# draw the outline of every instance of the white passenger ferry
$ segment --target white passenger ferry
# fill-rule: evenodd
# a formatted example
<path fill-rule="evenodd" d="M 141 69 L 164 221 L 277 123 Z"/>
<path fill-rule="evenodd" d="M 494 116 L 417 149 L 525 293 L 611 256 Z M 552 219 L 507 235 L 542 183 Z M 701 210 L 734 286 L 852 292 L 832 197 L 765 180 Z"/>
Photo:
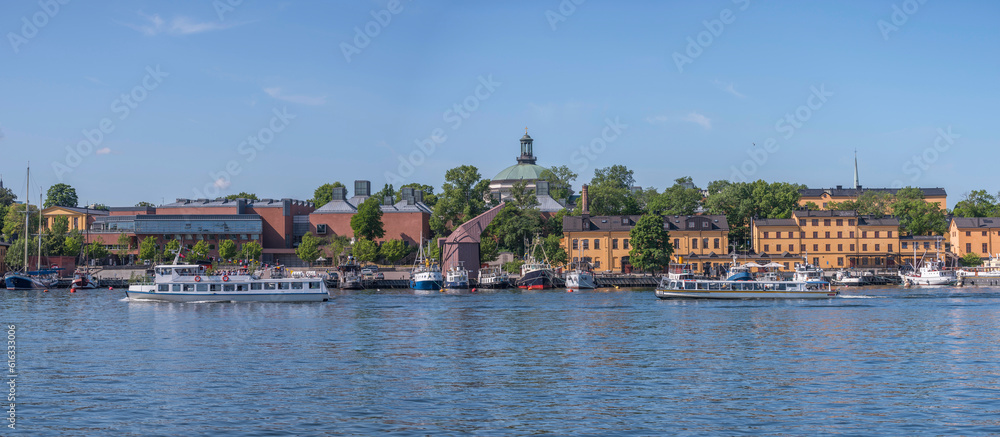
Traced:
<path fill-rule="evenodd" d="M 739 265 L 734 258 L 729 277 L 725 280 L 708 280 L 694 279 L 689 275 L 671 275 L 663 277 L 655 292 L 656 296 L 661 299 L 678 298 L 741 299 L 822 299 L 836 297 L 839 293 L 831 288 L 829 282 L 820 280 L 810 281 L 754 280 L 745 270 L 745 265 Z"/>
<path fill-rule="evenodd" d="M 323 279 L 316 277 L 286 278 L 279 274 L 266 278 L 261 277 L 261 272 L 250 272 L 246 270 L 224 271 L 217 271 L 209 275 L 203 266 L 186 264 L 156 265 L 152 282 L 130 285 L 126 293 L 129 300 L 149 300 L 179 302 L 206 301 L 215 301 L 298 302 L 329 301 L 329 295 Z"/>

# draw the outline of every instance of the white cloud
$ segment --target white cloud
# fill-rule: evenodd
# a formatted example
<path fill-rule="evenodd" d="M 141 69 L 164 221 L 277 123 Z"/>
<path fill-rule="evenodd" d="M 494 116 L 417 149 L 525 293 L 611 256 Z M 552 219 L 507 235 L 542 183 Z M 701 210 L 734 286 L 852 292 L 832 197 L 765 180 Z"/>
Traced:
<path fill-rule="evenodd" d="M 326 103 L 326 96 L 290 95 L 282 93 L 280 86 L 279 87 L 265 88 L 262 90 L 271 97 L 275 99 L 294 103 L 314 106 L 325 105 Z"/>
<path fill-rule="evenodd" d="M 728 82 L 728 83 L 716 80 L 714 84 L 721 90 L 731 94 L 736 97 L 741 98 L 745 98 L 746 96 L 735 89 L 735 84 L 732 82 Z"/>
<path fill-rule="evenodd" d="M 682 118 L 682 121 L 695 123 L 700 125 L 707 130 L 711 128 L 711 120 L 705 116 L 696 112 L 692 112 Z"/>
<path fill-rule="evenodd" d="M 225 178 L 220 178 L 215 181 L 214 182 L 214 186 L 217 188 L 222 189 L 226 189 L 231 185 L 231 181 Z"/>
<path fill-rule="evenodd" d="M 147 21 L 141 24 L 119 23 L 140 32 L 148 36 L 154 36 L 162 34 L 175 35 L 187 35 L 219 30 L 223 30 L 235 27 L 246 23 L 225 23 L 212 21 L 202 22 L 198 22 L 190 18 L 182 16 L 178 16 L 168 22 L 161 18 L 159 14 L 147 15 L 140 12 L 139 15 Z"/>
<path fill-rule="evenodd" d="M 669 117 L 665 115 L 657 115 L 659 116 L 654 116 L 646 117 L 645 120 L 646 121 L 651 124 L 661 124 L 670 121 L 670 117 Z"/>
<path fill-rule="evenodd" d="M 111 149 L 107 147 L 103 147 L 105 148 L 98 149 L 96 152 L 97 155 L 102 155 L 111 153 Z"/>

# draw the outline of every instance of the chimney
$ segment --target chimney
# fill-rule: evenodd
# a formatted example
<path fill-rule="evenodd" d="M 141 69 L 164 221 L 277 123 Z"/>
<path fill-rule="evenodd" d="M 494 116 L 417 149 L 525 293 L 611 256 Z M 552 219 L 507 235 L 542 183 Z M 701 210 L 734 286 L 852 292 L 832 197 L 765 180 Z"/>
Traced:
<path fill-rule="evenodd" d="M 417 203 L 422 203 L 424 199 L 424 192 L 421 190 L 414 190 L 413 194 L 414 202 Z"/>
<path fill-rule="evenodd" d="M 589 204 L 588 185 L 584 184 L 582 187 L 580 202 L 582 202 L 582 214 L 589 216 Z"/>
<path fill-rule="evenodd" d="M 414 193 L 413 195 L 414 189 L 411 187 L 403 187 L 400 189 L 401 197 L 402 199 L 409 202 L 409 204 L 412 204 Z"/>
<path fill-rule="evenodd" d="M 370 181 L 362 180 L 355 180 L 355 188 L 354 192 L 355 196 L 362 196 L 366 197 L 371 196 Z"/>
<path fill-rule="evenodd" d="M 346 188 L 344 187 L 337 187 L 332 189 L 332 200 L 337 200 L 342 201 L 346 200 Z"/>
<path fill-rule="evenodd" d="M 841 185 L 837 185 L 836 188 L 838 190 L 842 190 L 843 188 L 843 186 Z"/>

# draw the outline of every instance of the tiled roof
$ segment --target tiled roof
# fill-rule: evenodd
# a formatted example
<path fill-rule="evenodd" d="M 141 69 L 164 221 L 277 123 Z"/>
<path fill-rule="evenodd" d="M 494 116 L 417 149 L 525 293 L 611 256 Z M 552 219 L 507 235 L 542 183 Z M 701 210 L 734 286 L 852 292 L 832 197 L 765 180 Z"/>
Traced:
<path fill-rule="evenodd" d="M 798 223 L 793 219 L 754 219 L 754 224 L 759 227 L 768 226 L 798 226 Z"/>
<path fill-rule="evenodd" d="M 55 208 L 63 209 L 79 213 L 79 214 L 100 215 L 108 215 L 110 211 L 104 210 L 92 209 L 75 207 L 57 206 L 53 206 L 51 207 L 43 209 L 43 213 L 47 210 Z"/>
<path fill-rule="evenodd" d="M 987 217 L 983 218 L 971 217 L 953 217 L 952 220 L 958 229 L 979 228 L 1000 228 L 1000 218 L 996 217 Z"/>
<path fill-rule="evenodd" d="M 255 208 L 268 207 L 283 207 L 283 202 L 286 200 L 290 201 L 293 205 L 306 205 L 310 202 L 292 199 L 271 199 L 269 198 L 256 200 L 244 199 L 229 199 L 223 198 L 211 199 L 195 199 L 177 198 L 174 203 L 162 205 L 158 208 L 197 207 L 236 207 L 237 203 L 241 200 L 246 202 L 246 206 Z"/>
<path fill-rule="evenodd" d="M 897 188 L 867 188 L 863 187 L 859 190 L 854 188 L 830 188 L 800 189 L 799 192 L 802 197 L 820 197 L 823 193 L 827 193 L 830 197 L 854 197 L 861 193 L 870 191 L 877 192 L 884 192 L 894 195 L 901 189 Z M 923 193 L 925 197 L 935 197 L 946 196 L 946 192 L 944 188 L 919 188 Z"/>
<path fill-rule="evenodd" d="M 898 218 L 889 216 L 881 218 L 874 218 L 863 216 L 859 218 L 858 225 L 861 226 L 892 226 L 897 227 L 901 224 Z"/>
<path fill-rule="evenodd" d="M 641 216 L 639 215 L 619 215 L 617 216 L 593 216 L 585 218 L 581 216 L 565 216 L 563 219 L 563 228 L 564 232 L 598 231 L 630 231 L 635 225 Z"/>
<path fill-rule="evenodd" d="M 695 231 L 716 230 L 729 231 L 729 226 L 725 215 L 698 215 L 684 216 L 677 215 L 673 216 L 665 216 L 665 228 L 669 231 Z M 690 223 L 694 224 L 692 227 Z"/>

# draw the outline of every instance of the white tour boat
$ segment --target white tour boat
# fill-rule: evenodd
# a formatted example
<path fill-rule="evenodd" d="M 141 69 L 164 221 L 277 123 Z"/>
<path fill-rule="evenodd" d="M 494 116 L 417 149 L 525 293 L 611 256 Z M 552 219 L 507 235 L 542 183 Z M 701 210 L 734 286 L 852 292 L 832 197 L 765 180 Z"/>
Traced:
<path fill-rule="evenodd" d="M 746 264 L 738 265 L 735 258 L 730 269 L 730 277 L 725 280 L 709 280 L 693 279 L 688 275 L 667 276 L 662 279 L 654 294 L 660 299 L 681 298 L 739 299 L 771 299 L 775 298 L 788 299 L 822 299 L 836 297 L 839 293 L 831 288 L 829 282 L 820 280 L 816 281 L 793 281 L 753 280 L 746 270 Z"/>
<path fill-rule="evenodd" d="M 263 278 L 256 273 L 251 273 L 247 270 L 240 270 L 231 272 L 219 271 L 208 274 L 202 265 L 178 264 L 154 266 L 153 282 L 130 285 L 126 294 L 130 300 L 148 300 L 178 302 L 208 301 L 303 302 L 316 302 L 329 300 L 329 295 L 323 279 L 317 278 Z"/>

